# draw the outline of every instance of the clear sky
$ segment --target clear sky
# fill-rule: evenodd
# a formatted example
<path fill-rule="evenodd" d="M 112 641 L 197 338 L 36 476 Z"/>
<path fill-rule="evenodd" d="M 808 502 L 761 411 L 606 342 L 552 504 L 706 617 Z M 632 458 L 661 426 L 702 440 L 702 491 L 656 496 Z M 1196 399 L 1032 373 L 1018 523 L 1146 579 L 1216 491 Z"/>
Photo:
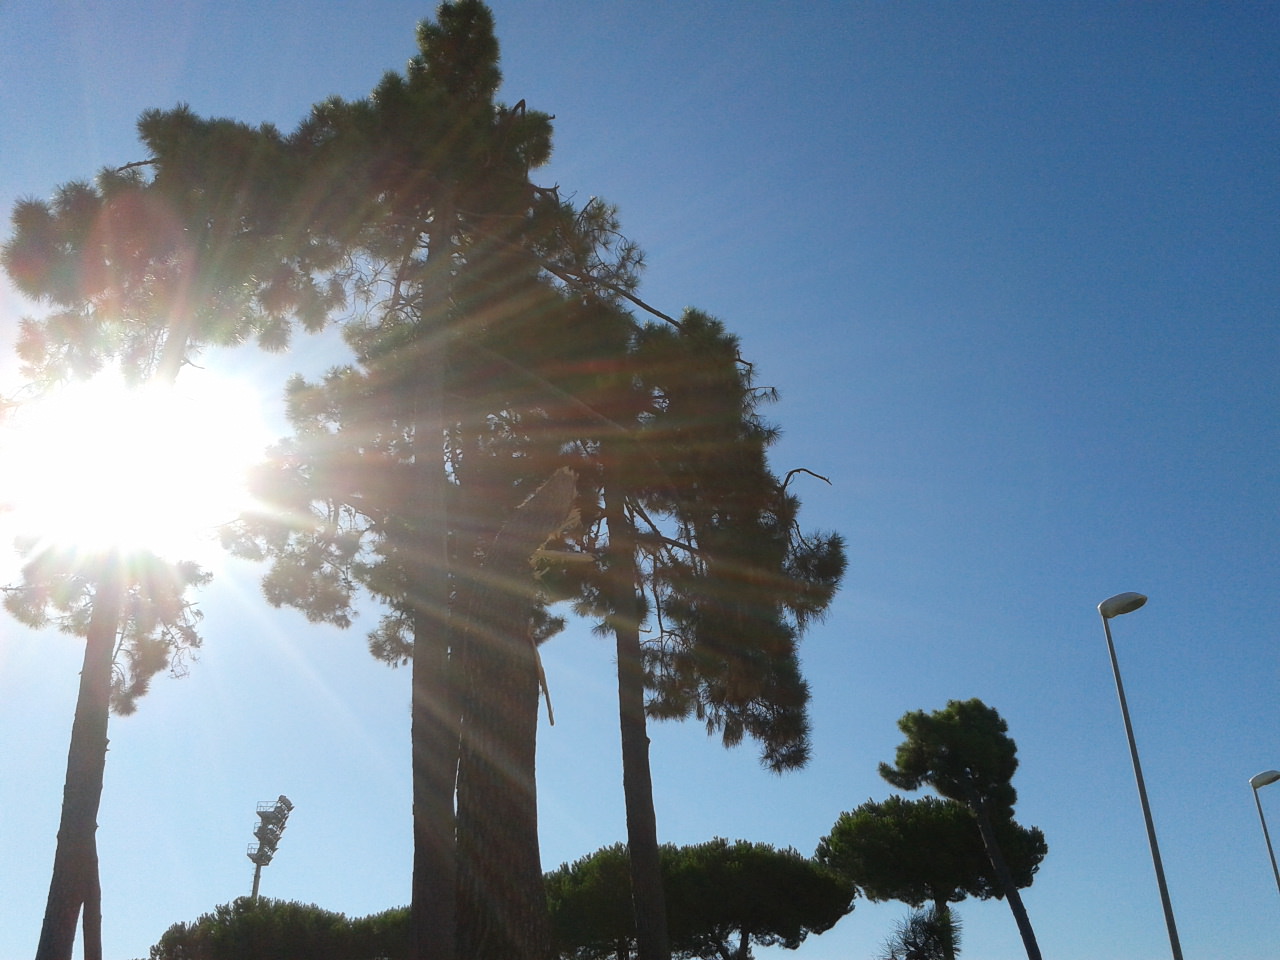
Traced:
<path fill-rule="evenodd" d="M 1149 605 L 1113 625 L 1185 956 L 1272 960 L 1280 934 L 1280 906 L 1247 778 L 1280 764 L 1277 407 L 1280 204 L 1280 8 L 1273 4 L 493 2 L 506 75 L 502 98 L 556 114 L 556 158 L 539 179 L 581 199 L 597 194 L 620 205 L 624 228 L 649 254 L 642 296 L 670 313 L 692 304 L 723 318 L 781 399 L 768 413 L 784 429 L 774 466 L 810 468 L 833 483 L 804 482 L 804 526 L 839 529 L 849 541 L 851 568 L 830 616 L 802 646 L 814 698 L 815 752 L 807 770 L 778 778 L 760 770 L 750 745 L 727 752 L 693 723 L 652 731 L 659 832 L 669 842 L 741 837 L 811 852 L 841 811 L 890 794 L 875 765 L 892 757 L 901 713 L 977 696 L 1002 712 L 1019 747 L 1019 821 L 1042 827 L 1051 850 L 1025 902 L 1046 958 L 1164 958 L 1170 954 L 1096 603 L 1123 590 L 1149 594 Z M 185 680 L 158 680 L 133 717 L 113 720 L 100 824 L 106 953 L 114 960 L 142 957 L 168 926 L 249 892 L 252 868 L 245 855 L 256 802 L 286 793 L 297 806 L 261 890 L 360 916 L 408 901 L 410 858 L 407 671 L 389 671 L 366 655 L 361 625 L 346 634 L 264 606 L 251 567 L 224 571 L 204 594 L 206 649 Z M 142 156 L 133 125 L 142 110 L 188 102 L 196 112 L 291 127 L 325 95 L 361 96 L 413 52 L 413 24 L 433 10 L 414 3 L 0 0 L 0 207 Z M 0 624 L 0 960 L 33 954 L 51 867 L 81 647 L 74 639 L 30 632 L 6 617 Z M 577 626 L 543 651 L 558 723 L 539 732 L 543 865 L 549 869 L 624 837 L 610 645 Z M 870 958 L 907 908 L 859 902 L 851 916 L 798 950 L 798 960 Z M 1006 905 L 962 903 L 966 957 L 1013 960 L 1025 955 Z M 287 372 L 319 370 L 331 354 L 303 340 L 297 353 L 268 361 L 249 350 L 226 358 L 239 373 L 258 373 L 273 404 Z M 0 288 L 1 350 L 30 305 Z M 1280 786 L 1260 794 L 1280 833 Z"/>

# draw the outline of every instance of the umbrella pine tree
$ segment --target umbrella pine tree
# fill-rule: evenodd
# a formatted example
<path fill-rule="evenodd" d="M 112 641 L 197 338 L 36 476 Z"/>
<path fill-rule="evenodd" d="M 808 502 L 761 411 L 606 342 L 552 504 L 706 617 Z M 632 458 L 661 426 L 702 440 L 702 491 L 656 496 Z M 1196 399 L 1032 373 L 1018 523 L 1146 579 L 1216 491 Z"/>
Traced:
<path fill-rule="evenodd" d="M 944 709 L 928 713 L 915 710 L 904 715 L 897 724 L 907 738 L 897 748 L 894 764 L 880 763 L 880 775 L 897 788 L 912 790 L 928 785 L 944 797 L 970 809 L 995 880 L 995 890 L 1009 903 L 1030 960 L 1040 960 L 1040 950 L 1017 887 L 1027 885 L 1046 849 L 1039 829 L 1009 831 L 1017 795 L 1011 781 L 1017 767 L 1016 744 L 1007 734 L 1007 725 L 997 711 L 976 698 L 965 701 L 951 700 Z M 1030 846 L 1030 857 L 1019 856 L 1020 866 L 1030 867 L 1021 885 L 1015 878 L 1001 836 L 1002 832 L 1021 849 Z"/>

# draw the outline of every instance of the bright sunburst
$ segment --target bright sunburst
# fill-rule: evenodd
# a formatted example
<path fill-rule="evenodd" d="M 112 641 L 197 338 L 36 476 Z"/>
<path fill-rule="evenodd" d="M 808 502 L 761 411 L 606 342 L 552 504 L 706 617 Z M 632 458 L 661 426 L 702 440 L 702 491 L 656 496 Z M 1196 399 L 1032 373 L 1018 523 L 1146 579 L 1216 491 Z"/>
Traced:
<path fill-rule="evenodd" d="M 189 367 L 174 386 L 127 387 L 118 377 L 103 374 L 88 382 L 60 387 L 48 396 L 23 405 L 0 432 L 0 498 L 13 532 L 85 550 L 109 547 L 145 549 L 173 559 L 200 559 L 217 526 L 235 518 L 247 506 L 246 472 L 262 455 L 269 438 L 261 413 L 261 400 L 248 385 Z"/>

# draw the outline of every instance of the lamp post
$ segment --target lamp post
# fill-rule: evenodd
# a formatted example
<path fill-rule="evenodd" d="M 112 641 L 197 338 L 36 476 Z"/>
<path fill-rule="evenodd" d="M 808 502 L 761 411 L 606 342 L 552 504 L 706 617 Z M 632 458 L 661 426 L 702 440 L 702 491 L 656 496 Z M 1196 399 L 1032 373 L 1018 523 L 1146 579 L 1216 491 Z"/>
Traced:
<path fill-rule="evenodd" d="M 1257 807 L 1267 847 L 1277 884 L 1278 889 L 1280 889 L 1280 868 L 1277 868 L 1277 862 L 1258 795 L 1258 788 L 1280 781 L 1280 771 L 1274 770 L 1268 770 L 1256 775 L 1249 780 Z"/>
<path fill-rule="evenodd" d="M 1101 602 L 1098 607 L 1102 620 L 1133 765 L 1154 867 L 1157 880 L 1174 960 L 1182 960 L 1182 953 L 1146 791 L 1115 650 L 1109 627 L 1109 619 L 1137 610 L 1146 603 L 1148 597 L 1134 592 L 1126 592 L 1111 597 Z"/>

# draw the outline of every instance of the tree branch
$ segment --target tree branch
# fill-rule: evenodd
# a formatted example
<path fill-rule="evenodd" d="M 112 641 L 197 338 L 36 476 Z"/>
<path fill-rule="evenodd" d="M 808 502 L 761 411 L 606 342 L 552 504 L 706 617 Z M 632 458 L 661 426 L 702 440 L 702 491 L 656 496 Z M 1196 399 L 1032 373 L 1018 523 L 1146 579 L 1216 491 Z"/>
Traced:
<path fill-rule="evenodd" d="M 153 165 L 159 162 L 157 158 L 149 158 L 149 159 L 131 162 L 116 168 L 114 172 L 118 173 L 148 165 Z"/>
<path fill-rule="evenodd" d="M 795 468 L 788 472 L 780 488 L 785 491 L 794 475 L 801 473 L 807 474 L 823 481 L 831 485 L 830 479 L 806 468 Z"/>

